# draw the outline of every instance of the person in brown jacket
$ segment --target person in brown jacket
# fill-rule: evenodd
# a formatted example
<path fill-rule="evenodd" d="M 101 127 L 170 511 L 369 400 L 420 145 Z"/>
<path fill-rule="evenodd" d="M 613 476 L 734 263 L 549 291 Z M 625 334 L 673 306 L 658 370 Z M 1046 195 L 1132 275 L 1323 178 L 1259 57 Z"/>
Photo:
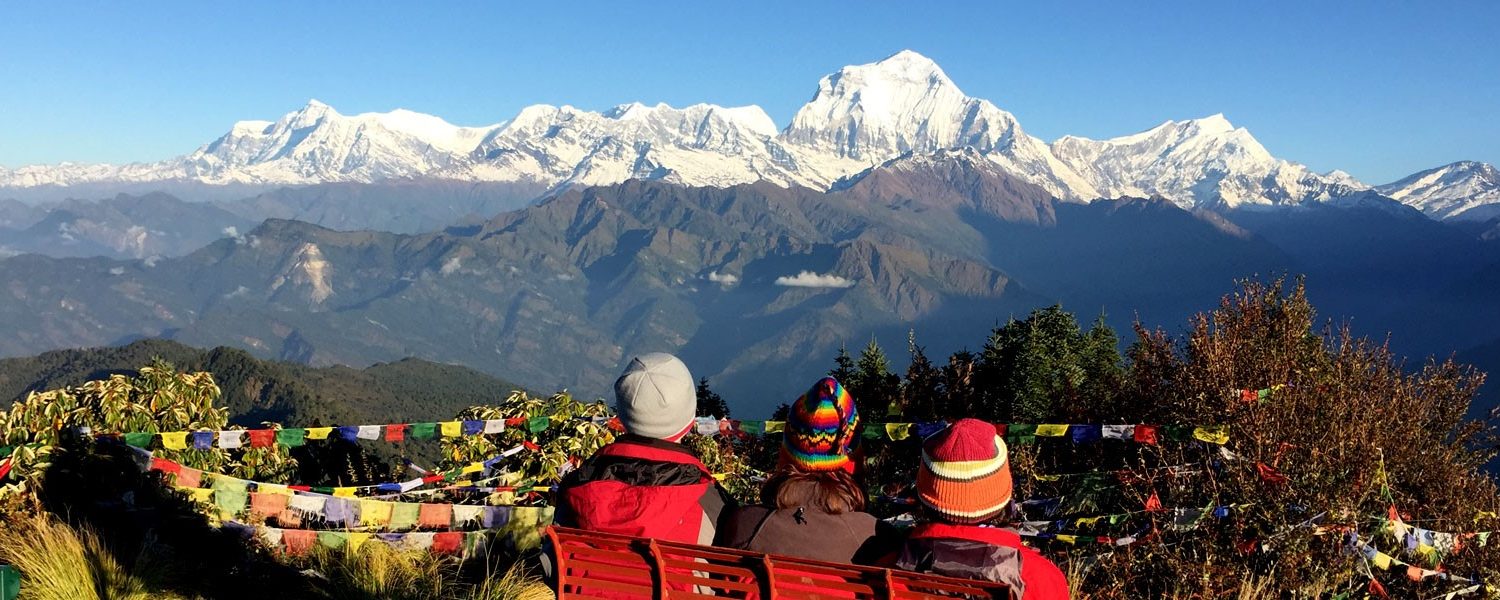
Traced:
<path fill-rule="evenodd" d="M 866 497 L 855 477 L 858 465 L 859 417 L 852 398 L 835 378 L 823 378 L 793 403 L 788 414 L 778 467 L 760 493 L 762 505 L 739 508 L 727 518 L 714 542 L 720 546 L 841 563 L 872 562 L 899 547 L 899 539 L 892 544 L 888 535 L 877 535 L 877 519 L 865 511 Z"/>

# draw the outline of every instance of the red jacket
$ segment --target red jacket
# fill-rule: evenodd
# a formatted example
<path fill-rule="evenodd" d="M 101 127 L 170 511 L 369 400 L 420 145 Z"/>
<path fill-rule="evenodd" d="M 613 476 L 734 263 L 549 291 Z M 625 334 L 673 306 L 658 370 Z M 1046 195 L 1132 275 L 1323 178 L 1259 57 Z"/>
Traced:
<path fill-rule="evenodd" d="M 555 520 L 562 525 L 603 532 L 705 545 L 712 544 L 718 522 L 726 507 L 733 508 L 733 500 L 719 486 L 707 469 L 689 449 L 677 443 L 627 434 L 602 449 L 564 479 L 560 487 L 559 506 Z"/>
<path fill-rule="evenodd" d="M 897 564 L 900 569 L 957 577 L 1003 582 L 1011 585 L 1014 597 L 1023 600 L 1068 600 L 1070 593 L 1066 578 L 1057 566 L 1034 550 L 1023 545 L 1020 536 L 1013 530 L 999 528 L 927 523 L 914 527 Z"/>

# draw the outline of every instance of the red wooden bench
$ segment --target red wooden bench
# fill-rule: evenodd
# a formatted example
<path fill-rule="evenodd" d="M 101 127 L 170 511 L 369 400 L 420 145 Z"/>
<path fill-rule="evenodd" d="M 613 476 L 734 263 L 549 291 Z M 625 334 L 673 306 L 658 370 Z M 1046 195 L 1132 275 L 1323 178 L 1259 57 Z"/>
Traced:
<path fill-rule="evenodd" d="M 844 564 L 835 564 L 805 559 L 571 529 L 553 526 L 545 530 L 552 547 L 559 598 L 678 599 L 809 600 L 892 600 L 1009 599 L 1009 588 L 1003 584 Z"/>

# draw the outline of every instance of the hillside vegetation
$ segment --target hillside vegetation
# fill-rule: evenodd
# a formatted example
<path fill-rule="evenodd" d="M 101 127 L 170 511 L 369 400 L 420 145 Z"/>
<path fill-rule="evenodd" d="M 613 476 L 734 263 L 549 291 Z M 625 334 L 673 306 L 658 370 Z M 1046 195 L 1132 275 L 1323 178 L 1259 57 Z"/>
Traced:
<path fill-rule="evenodd" d="M 452 415 L 467 406 L 497 402 L 522 386 L 466 368 L 416 359 L 377 364 L 360 370 L 342 366 L 315 368 L 300 364 L 259 359 L 240 349 L 225 347 L 202 350 L 168 340 L 148 339 L 122 346 L 52 351 L 31 357 L 0 360 L 0 400 L 20 400 L 29 392 L 72 386 L 116 374 L 133 374 L 154 359 L 161 359 L 186 372 L 209 372 L 223 393 L 219 400 L 228 410 L 230 424 L 251 426 L 269 420 L 291 426 L 400 422 L 427 419 L 435 415 Z"/>
<path fill-rule="evenodd" d="M 956 352 L 945 362 L 929 360 L 914 333 L 908 336 L 909 368 L 899 374 L 875 340 L 856 356 L 840 351 L 829 371 L 846 382 L 868 423 L 926 423 L 970 415 L 1005 424 L 1016 485 L 1015 524 L 1066 570 L 1079 598 L 1351 597 L 1356 594 L 1419 598 L 1457 594 L 1500 595 L 1500 538 L 1500 492 L 1482 467 L 1497 452 L 1495 418 L 1465 419 L 1484 375 L 1452 361 L 1413 364 L 1316 316 L 1301 284 L 1248 282 L 1177 334 L 1138 325 L 1120 354 L 1115 333 L 1100 321 L 1086 328 L 1061 307 L 1042 309 L 994 328 L 975 352 Z M 0 443 L 22 447 L 0 495 L 0 530 L 36 532 L 19 537 L 62 541 L 24 546 L 33 556 L 27 582 L 50 589 L 118 589 L 105 597 L 129 597 L 144 590 L 183 597 L 235 597 L 234 585 L 273 586 L 295 597 L 519 597 L 536 589 L 518 569 L 530 560 L 520 544 L 495 543 L 486 562 L 389 553 L 380 544 L 289 558 L 218 528 L 155 474 L 134 475 L 126 457 L 67 436 L 73 427 L 88 426 L 94 433 L 224 427 L 228 416 L 211 375 L 179 372 L 159 361 L 133 375 L 28 396 L 0 418 Z M 532 443 L 501 463 L 508 474 L 545 485 L 612 438 L 606 405 L 516 394 L 456 411 L 458 420 L 548 415 L 544 427 L 507 428 L 502 434 L 441 440 L 444 471 Z M 919 438 L 866 429 L 867 486 L 880 517 L 895 517 L 908 510 Z M 695 436 L 687 440 L 737 497 L 751 499 L 774 457 L 775 437 Z M 276 448 L 161 451 L 157 454 L 200 468 L 271 482 L 292 482 L 306 456 Z M 1160 425 L 1151 443 L 1100 439 L 1084 427 L 1050 438 L 1036 425 L 1050 423 Z M 73 580 L 45 583 L 55 564 L 86 564 L 84 587 Z M 551 501 L 543 494 L 511 500 L 530 505 Z M 823 371 L 810 365 L 802 374 L 811 382 Z M 334 450 L 334 445 L 308 444 L 302 451 Z M 424 420 L 446 417 L 432 409 Z"/>

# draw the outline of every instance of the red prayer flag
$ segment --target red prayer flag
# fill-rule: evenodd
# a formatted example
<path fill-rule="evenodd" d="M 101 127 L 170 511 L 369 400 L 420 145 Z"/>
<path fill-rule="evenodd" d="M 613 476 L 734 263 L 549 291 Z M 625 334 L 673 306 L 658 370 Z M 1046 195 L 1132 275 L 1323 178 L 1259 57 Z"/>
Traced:
<path fill-rule="evenodd" d="M 534 451 L 538 451 L 542 448 L 540 446 L 534 443 L 529 440 L 523 440 L 522 445 L 528 450 Z"/>
<path fill-rule="evenodd" d="M 271 429 L 248 430 L 248 435 L 251 447 L 258 448 L 269 447 L 274 446 L 276 431 Z"/>
<path fill-rule="evenodd" d="M 609 429 L 617 433 L 624 433 L 625 429 L 621 420 L 617 417 L 613 417 L 605 424 Z"/>
<path fill-rule="evenodd" d="M 1263 463 L 1257 463 L 1257 469 L 1261 478 L 1268 483 L 1280 484 L 1290 481 L 1286 476 L 1278 472 L 1275 468 Z"/>
<path fill-rule="evenodd" d="M 457 554 L 462 546 L 464 532 L 441 532 L 434 534 L 431 551 L 436 554 Z"/>
<path fill-rule="evenodd" d="M 171 460 L 156 457 L 152 457 L 151 462 L 150 469 L 170 474 L 180 473 L 181 465 Z"/>
<path fill-rule="evenodd" d="M 317 532 L 312 530 L 296 529 L 287 529 L 283 531 L 282 539 L 286 549 L 287 554 L 293 556 L 300 556 L 306 554 L 316 541 Z"/>
<path fill-rule="evenodd" d="M 424 484 L 428 484 L 437 482 L 445 480 L 445 475 L 440 473 L 432 473 L 427 475 L 423 476 L 422 480 Z"/>
<path fill-rule="evenodd" d="M 384 438 L 386 442 L 403 442 L 405 437 L 405 433 L 408 426 L 407 424 L 391 424 L 385 426 Z"/>
<path fill-rule="evenodd" d="M 250 492 L 251 511 L 255 514 L 269 519 L 278 515 L 286 509 L 288 499 L 287 495 L 259 492 Z"/>
<path fill-rule="evenodd" d="M 1137 425 L 1134 429 L 1133 437 L 1135 442 L 1140 443 L 1153 445 L 1157 444 L 1157 426 L 1151 425 Z"/>
<path fill-rule="evenodd" d="M 1246 389 L 1240 391 L 1240 397 L 1241 401 L 1250 404 L 1256 403 L 1258 399 L 1258 391 Z"/>
<path fill-rule="evenodd" d="M 526 423 L 526 418 L 522 417 L 514 417 L 505 419 L 505 423 L 507 427 L 514 427 L 522 425 Z"/>
<path fill-rule="evenodd" d="M 449 528 L 452 524 L 452 504 L 427 504 L 425 503 L 420 506 L 418 523 L 420 527 L 429 528 Z"/>
<path fill-rule="evenodd" d="M 13 459 L 9 458 L 0 463 L 0 480 L 4 479 L 12 469 Z"/>
<path fill-rule="evenodd" d="M 1007 435 L 1008 429 L 1008 424 L 1004 423 L 999 423 L 995 424 L 996 435 L 1003 438 Z"/>
<path fill-rule="evenodd" d="M 287 487 L 292 490 L 306 492 L 311 492 L 311 486 L 307 485 L 288 485 Z"/>
<path fill-rule="evenodd" d="M 1148 512 L 1159 512 L 1163 510 L 1163 507 L 1157 493 L 1153 491 L 1151 495 L 1147 500 L 1145 504 L 1145 510 Z"/>
<path fill-rule="evenodd" d="M 1408 579 L 1414 582 L 1419 582 L 1423 577 L 1423 571 L 1421 568 L 1414 565 L 1408 565 L 1406 573 Z"/>

